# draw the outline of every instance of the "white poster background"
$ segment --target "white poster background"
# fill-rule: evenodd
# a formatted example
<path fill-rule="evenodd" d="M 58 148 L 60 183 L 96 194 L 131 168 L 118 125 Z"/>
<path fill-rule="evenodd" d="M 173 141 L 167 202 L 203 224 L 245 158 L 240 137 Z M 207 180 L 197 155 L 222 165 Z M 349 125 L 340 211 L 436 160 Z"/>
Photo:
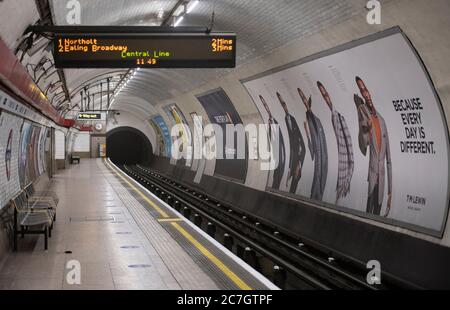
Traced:
<path fill-rule="evenodd" d="M 81 132 L 76 135 L 76 138 L 73 143 L 73 152 L 90 152 L 90 134 L 89 132 L 87 133 Z M 69 152 L 72 150 L 68 150 Z"/>
<path fill-rule="evenodd" d="M 55 133 L 55 159 L 60 160 L 64 160 L 66 155 L 65 150 L 65 136 L 64 132 L 60 131 L 61 130 L 56 130 Z"/>
<path fill-rule="evenodd" d="M 44 171 L 44 161 L 43 159 L 45 155 L 44 151 L 45 139 L 47 132 L 46 128 L 45 127 L 41 127 L 41 129 L 38 142 L 38 153 L 37 151 L 38 159 L 38 172 L 40 176 Z"/>
<path fill-rule="evenodd" d="M 355 80 L 356 75 L 362 78 L 371 94 L 376 110 L 385 120 L 389 136 L 392 160 L 392 205 L 389 219 L 417 226 L 428 231 L 438 232 L 442 230 L 449 202 L 448 190 L 449 166 L 447 127 L 433 89 L 416 55 L 402 34 L 398 33 L 383 38 L 276 72 L 243 83 L 259 110 L 265 123 L 268 121 L 268 116 L 258 96 L 263 95 L 271 109 L 273 115 L 280 124 L 286 148 L 286 164 L 280 190 L 286 191 L 286 182 L 289 159 L 289 139 L 284 119 L 285 114 L 276 96 L 276 92 L 281 93 L 289 108 L 290 112 L 296 119 L 302 133 L 307 150 L 301 179 L 296 194 L 309 198 L 314 172 L 314 165 L 309 152 L 306 133 L 303 124 L 306 120 L 306 109 L 296 89 L 301 87 L 307 98 L 312 95 L 312 111 L 321 121 L 326 134 L 328 153 L 328 176 L 322 202 L 334 205 L 336 198 L 338 155 L 337 144 L 331 120 L 331 113 L 317 87 L 317 81 L 321 82 L 327 90 L 336 110 L 343 115 L 349 128 L 352 140 L 355 164 L 350 193 L 340 202 L 340 206 L 365 213 L 368 193 L 368 178 L 369 151 L 366 157 L 361 153 L 358 143 L 359 126 L 357 112 L 353 98 L 354 93 L 361 96 Z M 402 121 L 401 112 L 395 112 L 392 100 L 420 98 L 423 108 L 421 112 L 422 122 L 426 135 L 425 141 L 434 141 L 435 154 L 408 154 L 400 152 L 400 141 L 407 141 L 405 134 L 405 126 Z M 427 198 L 424 206 L 407 203 L 407 194 Z M 384 199 L 381 214 L 385 214 L 388 190 L 386 166 Z M 268 183 L 269 188 L 272 181 L 270 177 Z"/>
<path fill-rule="evenodd" d="M 13 115 L 7 113 L 1 110 L 0 119 L 0 192 L 0 209 L 6 205 L 11 197 L 17 193 L 20 189 L 19 172 L 18 161 L 19 163 L 19 158 L 20 132 L 22 124 L 22 119 Z M 6 170 L 6 151 L 8 147 L 8 141 L 11 130 L 12 130 L 11 153 L 10 164 L 9 162 L 10 180 L 7 179 Z"/>

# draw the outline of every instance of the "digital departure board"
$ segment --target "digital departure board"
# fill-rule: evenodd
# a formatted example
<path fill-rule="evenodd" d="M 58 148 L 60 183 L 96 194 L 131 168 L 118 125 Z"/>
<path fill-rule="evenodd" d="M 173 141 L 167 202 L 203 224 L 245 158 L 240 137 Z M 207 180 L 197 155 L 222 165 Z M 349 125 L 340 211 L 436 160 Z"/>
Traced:
<path fill-rule="evenodd" d="M 212 33 L 210 34 L 145 34 L 89 35 L 56 35 L 54 40 L 55 64 L 57 68 L 182 68 L 234 68 L 236 64 L 236 34 L 220 34 Z"/>

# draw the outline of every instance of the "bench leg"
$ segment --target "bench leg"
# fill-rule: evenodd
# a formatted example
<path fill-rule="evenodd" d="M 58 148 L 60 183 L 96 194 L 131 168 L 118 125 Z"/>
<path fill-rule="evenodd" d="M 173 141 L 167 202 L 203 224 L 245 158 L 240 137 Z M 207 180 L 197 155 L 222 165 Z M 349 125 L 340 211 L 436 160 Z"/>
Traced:
<path fill-rule="evenodd" d="M 45 233 L 44 231 L 45 237 L 45 250 L 48 250 L 48 227 L 46 224 L 45 229 Z"/>
<path fill-rule="evenodd" d="M 25 235 L 25 230 L 24 232 L 25 228 L 24 226 L 21 226 L 21 238 L 24 239 Z"/>
<path fill-rule="evenodd" d="M 52 229 L 53 223 L 52 226 L 49 228 L 48 233 L 48 237 L 51 238 L 52 238 Z"/>

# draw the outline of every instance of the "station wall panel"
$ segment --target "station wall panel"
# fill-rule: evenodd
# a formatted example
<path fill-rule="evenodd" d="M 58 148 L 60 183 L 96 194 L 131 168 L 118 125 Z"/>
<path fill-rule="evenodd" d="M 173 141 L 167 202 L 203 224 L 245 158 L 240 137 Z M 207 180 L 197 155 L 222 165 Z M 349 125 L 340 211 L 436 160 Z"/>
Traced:
<path fill-rule="evenodd" d="M 20 118 L 8 113 L 0 111 L 0 180 L 0 208 L 6 205 L 11 197 L 18 192 L 20 187 L 19 174 L 19 149 L 22 120 Z"/>
<path fill-rule="evenodd" d="M 60 131 L 61 130 L 56 130 L 55 133 L 55 159 L 58 160 L 65 160 L 66 152 L 66 147 L 65 136 L 64 132 Z"/>
<path fill-rule="evenodd" d="M 1 176 L 0 181 L 0 209 L 8 204 L 10 199 L 24 187 L 29 183 L 38 179 L 46 170 L 47 165 L 45 156 L 48 132 L 48 128 L 38 124 L 23 120 L 22 118 L 0 110 L 0 172 Z"/>

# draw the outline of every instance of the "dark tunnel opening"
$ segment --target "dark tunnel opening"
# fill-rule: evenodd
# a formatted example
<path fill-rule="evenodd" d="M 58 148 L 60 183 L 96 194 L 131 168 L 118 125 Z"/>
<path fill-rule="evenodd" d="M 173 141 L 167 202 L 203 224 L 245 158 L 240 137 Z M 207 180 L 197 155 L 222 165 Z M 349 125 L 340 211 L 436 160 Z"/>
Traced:
<path fill-rule="evenodd" d="M 136 129 L 129 127 L 119 127 L 107 133 L 107 156 L 117 165 L 125 165 L 146 164 L 150 162 L 153 155 L 153 149 L 151 144 L 147 137 L 143 133 Z"/>

